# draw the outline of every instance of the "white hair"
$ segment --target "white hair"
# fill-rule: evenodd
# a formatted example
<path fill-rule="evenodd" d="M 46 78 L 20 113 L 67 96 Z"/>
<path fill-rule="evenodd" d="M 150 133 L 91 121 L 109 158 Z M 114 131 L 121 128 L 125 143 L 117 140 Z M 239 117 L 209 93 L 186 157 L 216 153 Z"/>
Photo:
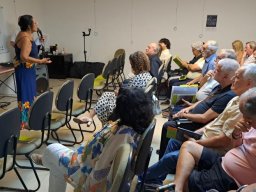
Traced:
<path fill-rule="evenodd" d="M 240 105 L 240 109 L 243 114 L 247 116 L 256 116 L 256 87 L 252 88 L 247 91 L 240 96 L 240 101 L 242 105 Z"/>
<path fill-rule="evenodd" d="M 246 64 L 241 67 L 244 69 L 243 74 L 243 78 L 247 80 L 251 80 L 253 84 L 253 86 L 256 86 L 256 64 L 254 63 L 249 63 L 251 64 Z"/>
<path fill-rule="evenodd" d="M 218 65 L 222 66 L 221 67 L 221 71 L 228 74 L 228 75 L 233 77 L 235 74 L 235 73 L 240 66 L 238 62 L 236 60 L 228 58 L 223 58 L 225 59 L 221 59 L 218 63 Z"/>
<path fill-rule="evenodd" d="M 209 40 L 206 42 L 208 49 L 209 49 L 215 52 L 218 50 L 218 45 L 216 41 L 214 40 Z"/>
<path fill-rule="evenodd" d="M 199 51 L 202 51 L 203 42 L 199 41 L 192 43 L 191 47 Z"/>

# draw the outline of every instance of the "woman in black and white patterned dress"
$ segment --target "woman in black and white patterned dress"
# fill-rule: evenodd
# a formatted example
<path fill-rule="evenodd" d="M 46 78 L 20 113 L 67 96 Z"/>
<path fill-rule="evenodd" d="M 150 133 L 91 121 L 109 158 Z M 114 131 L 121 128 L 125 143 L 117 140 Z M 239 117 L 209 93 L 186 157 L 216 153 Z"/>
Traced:
<path fill-rule="evenodd" d="M 129 58 L 132 70 L 135 76 L 129 79 L 124 80 L 123 84 L 122 86 L 145 88 L 147 84 L 147 83 L 152 77 L 149 72 L 150 68 L 150 65 L 148 57 L 146 54 L 140 51 L 138 51 L 132 54 L 131 54 Z M 94 108 L 90 112 L 88 116 L 83 116 L 79 118 L 73 118 L 74 122 L 81 124 L 86 123 L 91 123 L 93 117 L 97 114 L 97 115 L 99 119 L 102 123 L 104 125 L 113 111 L 116 105 L 116 98 L 118 93 L 117 92 L 104 92 L 100 98 L 99 99 Z"/>

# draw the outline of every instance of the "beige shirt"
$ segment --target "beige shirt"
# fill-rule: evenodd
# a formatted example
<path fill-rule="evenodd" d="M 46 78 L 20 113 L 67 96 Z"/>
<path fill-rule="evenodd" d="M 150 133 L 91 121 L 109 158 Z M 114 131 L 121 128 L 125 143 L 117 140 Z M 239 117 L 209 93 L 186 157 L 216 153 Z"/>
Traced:
<path fill-rule="evenodd" d="M 194 79 L 200 76 L 201 74 L 201 72 L 195 72 L 189 71 L 187 74 L 187 78 L 192 79 Z M 196 65 L 198 65 L 200 69 L 202 69 L 205 63 L 205 59 L 203 57 L 199 59 L 195 64 Z"/>
<path fill-rule="evenodd" d="M 214 136 L 218 136 L 223 133 L 227 136 L 227 137 L 232 138 L 232 133 L 234 129 L 234 126 L 236 123 L 242 116 L 239 109 L 239 96 L 236 96 L 229 102 L 223 112 L 214 120 L 206 125 L 204 130 L 203 135 L 201 139 L 205 139 L 210 138 Z M 225 152 L 232 148 L 232 146 L 230 146 L 226 149 L 224 149 Z"/>

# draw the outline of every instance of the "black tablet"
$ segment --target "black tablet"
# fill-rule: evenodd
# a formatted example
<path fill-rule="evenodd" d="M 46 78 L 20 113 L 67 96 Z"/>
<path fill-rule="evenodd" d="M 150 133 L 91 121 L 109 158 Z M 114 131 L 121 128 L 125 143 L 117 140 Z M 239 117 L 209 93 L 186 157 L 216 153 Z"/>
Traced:
<path fill-rule="evenodd" d="M 202 136 L 202 134 L 197 133 L 193 131 L 179 127 L 177 127 L 177 132 L 176 139 L 181 141 L 183 142 L 187 140 L 187 138 L 183 135 L 188 135 L 186 136 L 196 139 L 194 140 L 199 140 Z"/>

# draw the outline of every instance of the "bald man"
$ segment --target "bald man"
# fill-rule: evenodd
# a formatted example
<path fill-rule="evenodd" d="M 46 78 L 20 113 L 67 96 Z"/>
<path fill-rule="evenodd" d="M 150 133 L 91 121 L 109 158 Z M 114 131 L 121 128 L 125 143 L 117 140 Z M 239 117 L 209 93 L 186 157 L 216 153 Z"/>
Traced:
<path fill-rule="evenodd" d="M 154 77 L 158 78 L 158 72 L 159 68 L 162 63 L 159 58 L 158 55 L 159 49 L 159 45 L 156 43 L 150 43 L 147 47 L 145 51 L 145 52 L 149 58 L 150 62 L 150 74 Z"/>

